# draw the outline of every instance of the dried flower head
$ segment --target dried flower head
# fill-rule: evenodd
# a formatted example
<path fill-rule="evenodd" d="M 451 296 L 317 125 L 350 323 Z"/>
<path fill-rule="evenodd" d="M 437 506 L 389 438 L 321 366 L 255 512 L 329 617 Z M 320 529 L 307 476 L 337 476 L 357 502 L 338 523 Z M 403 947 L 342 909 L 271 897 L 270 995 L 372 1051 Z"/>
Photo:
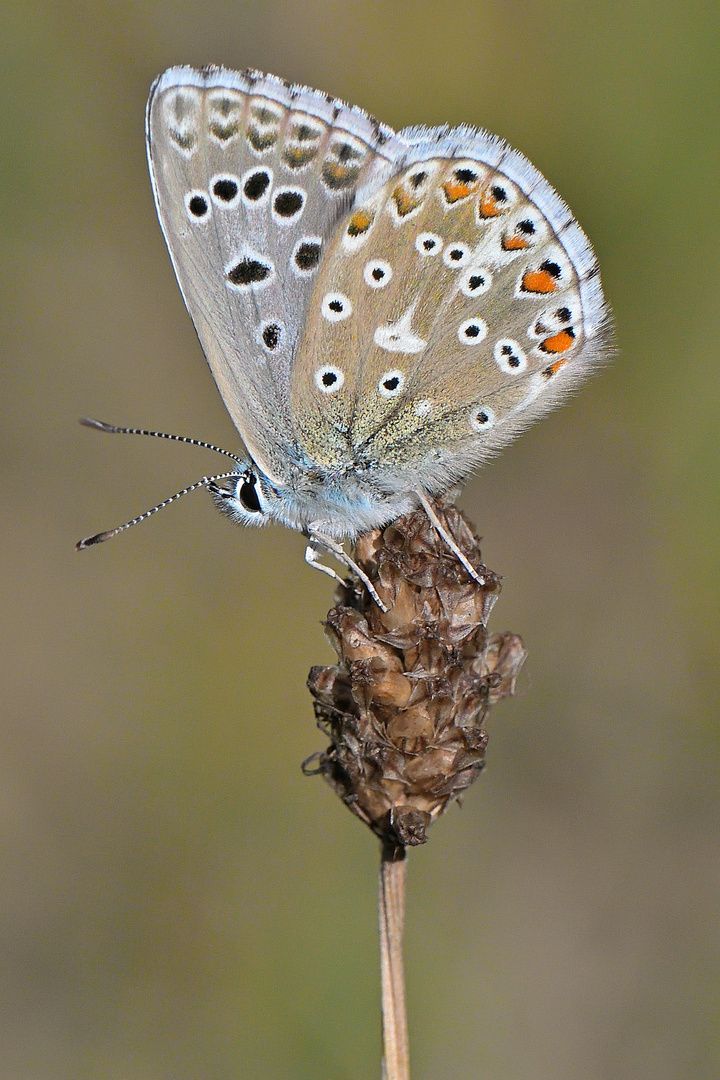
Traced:
<path fill-rule="evenodd" d="M 483 766 L 487 737 L 482 725 L 492 704 L 513 693 L 515 680 L 526 654 L 519 636 L 509 633 L 487 635 L 486 622 L 500 591 L 500 578 L 482 565 L 479 544 L 464 516 L 451 504 L 441 499 L 434 509 L 461 551 L 479 571 L 482 584 L 472 578 L 421 509 L 358 538 L 353 557 L 372 582 L 388 610 L 384 612 L 361 585 L 350 582 L 340 592 L 340 603 L 327 614 L 326 633 L 338 656 L 338 665 L 313 667 L 308 681 L 319 725 L 331 740 L 329 748 L 305 762 L 305 772 L 321 772 L 347 806 L 390 846 L 413 846 L 426 842 L 428 825 L 474 781 Z"/>

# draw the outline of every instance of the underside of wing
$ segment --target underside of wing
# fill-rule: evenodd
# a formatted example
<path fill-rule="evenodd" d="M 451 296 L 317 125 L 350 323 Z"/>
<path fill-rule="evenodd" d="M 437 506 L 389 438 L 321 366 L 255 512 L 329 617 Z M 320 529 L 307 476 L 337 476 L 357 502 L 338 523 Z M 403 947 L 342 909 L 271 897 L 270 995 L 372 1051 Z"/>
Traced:
<path fill-rule="evenodd" d="M 418 482 L 431 489 L 445 487 L 517 435 L 527 423 L 560 402 L 606 354 L 608 316 L 592 247 L 566 206 L 531 163 L 500 140 L 470 128 L 453 129 L 410 129 L 399 134 L 410 148 L 399 169 L 381 185 L 361 194 L 338 228 L 320 269 L 292 379 L 292 411 L 306 454 L 327 468 L 342 468 L 354 463 L 391 475 L 394 486 Z"/>
<path fill-rule="evenodd" d="M 224 401 L 250 452 L 267 471 L 281 480 L 294 433 L 288 406 L 289 382 L 298 340 L 328 241 L 359 189 L 380 183 L 406 144 L 363 112 L 315 91 L 251 71 L 239 73 L 216 68 L 198 69 L 183 67 L 169 70 L 153 86 L 147 109 L 148 156 L 158 213 L 182 293 Z"/>

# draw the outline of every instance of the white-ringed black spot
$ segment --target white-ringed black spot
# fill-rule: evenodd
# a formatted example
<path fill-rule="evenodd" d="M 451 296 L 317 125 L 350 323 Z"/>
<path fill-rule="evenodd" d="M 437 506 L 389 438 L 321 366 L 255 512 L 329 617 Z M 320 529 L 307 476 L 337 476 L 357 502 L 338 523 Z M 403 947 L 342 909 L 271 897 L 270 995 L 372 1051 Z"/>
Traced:
<path fill-rule="evenodd" d="M 492 284 L 492 275 L 490 271 L 485 268 L 478 268 L 467 273 L 460 290 L 463 295 L 470 297 L 484 294 L 488 292 Z"/>
<path fill-rule="evenodd" d="M 464 321 L 460 324 L 457 334 L 459 340 L 462 344 L 469 345 L 476 345 L 481 343 L 487 335 L 488 328 L 486 323 L 480 317 L 475 317 Z"/>
<path fill-rule="evenodd" d="M 263 344 L 268 351 L 275 351 L 281 343 L 283 331 L 282 326 L 276 323 L 267 323 L 262 328 L 261 333 L 261 337 Z"/>
<path fill-rule="evenodd" d="M 212 181 L 211 189 L 212 195 L 218 204 L 227 204 L 231 203 L 237 198 L 239 190 L 239 185 L 237 179 L 229 176 L 220 176 Z"/>
<path fill-rule="evenodd" d="M 548 274 L 555 279 L 559 279 L 562 273 L 560 265 L 556 262 L 552 260 L 546 260 L 540 264 L 539 270 Z"/>
<path fill-rule="evenodd" d="M 557 309 L 555 313 L 556 318 L 562 323 L 570 322 L 572 318 L 572 313 L 570 308 L 566 307 L 562 307 Z"/>
<path fill-rule="evenodd" d="M 409 181 L 412 187 L 415 189 L 419 188 L 424 182 L 427 178 L 427 172 L 421 171 L 416 173 L 409 177 Z"/>
<path fill-rule="evenodd" d="M 259 202 L 266 195 L 271 183 L 271 175 L 267 170 L 263 169 L 253 170 L 245 177 L 243 185 L 243 196 L 246 201 L 253 203 Z"/>
<path fill-rule="evenodd" d="M 455 170 L 453 175 L 456 181 L 465 184 L 470 184 L 475 182 L 478 178 L 478 174 L 472 169 L 463 167 Z"/>
<path fill-rule="evenodd" d="M 498 185 L 491 186 L 491 193 L 495 201 L 499 203 L 508 202 L 508 197 L 506 189 Z"/>
<path fill-rule="evenodd" d="M 436 255 L 441 250 L 443 242 L 442 237 L 436 234 L 428 232 L 423 232 L 418 235 L 415 242 L 416 249 L 422 257 L 426 257 Z"/>
<path fill-rule="evenodd" d="M 268 281 L 273 273 L 273 267 L 271 263 L 246 255 L 226 271 L 226 277 L 231 286 L 240 289 L 251 287 Z"/>
<path fill-rule="evenodd" d="M 314 377 L 316 385 L 321 392 L 327 394 L 332 394 L 337 392 L 343 385 L 345 378 L 344 373 L 337 367 L 333 365 L 325 365 L 317 370 Z"/>
<path fill-rule="evenodd" d="M 276 218 L 287 220 L 296 218 L 301 212 L 303 208 L 305 199 L 304 191 L 292 189 L 284 189 L 276 192 L 273 202 L 273 213 Z"/>
<path fill-rule="evenodd" d="M 372 260 L 366 264 L 363 273 L 364 279 L 369 288 L 378 289 L 385 287 L 389 282 L 393 273 L 391 265 L 387 262 L 383 260 Z"/>
<path fill-rule="evenodd" d="M 468 260 L 470 256 L 470 248 L 462 242 L 454 242 L 447 245 L 443 252 L 443 261 L 445 265 L 452 269 L 456 269 L 462 267 Z"/>
<path fill-rule="evenodd" d="M 470 415 L 470 426 L 476 431 L 482 433 L 488 430 L 494 425 L 496 418 L 494 411 L 488 406 L 481 405 L 474 408 Z"/>
<path fill-rule="evenodd" d="M 320 238 L 316 237 L 304 237 L 296 246 L 292 257 L 294 264 L 298 271 L 305 274 L 313 271 L 318 265 L 320 260 L 322 248 Z"/>
<path fill-rule="evenodd" d="M 338 322 L 348 318 L 352 313 L 352 304 L 348 297 L 338 292 L 324 294 L 321 306 L 321 312 L 324 318 L 330 322 Z"/>
<path fill-rule="evenodd" d="M 380 394 L 384 397 L 390 398 L 398 395 L 402 391 L 405 381 L 404 373 L 400 370 L 394 369 L 383 374 L 378 383 L 378 389 Z"/>
<path fill-rule="evenodd" d="M 191 191 L 185 197 L 185 204 L 188 215 L 192 221 L 198 221 L 208 217 L 210 206 L 207 196 L 204 192 L 196 191 Z"/>
<path fill-rule="evenodd" d="M 498 340 L 494 346 L 493 353 L 495 361 L 501 370 L 510 375 L 516 375 L 524 371 L 527 366 L 527 356 L 517 341 L 508 338 Z"/>
<path fill-rule="evenodd" d="M 518 222 L 516 226 L 516 231 L 528 236 L 534 234 L 536 230 L 536 227 L 533 221 L 529 219 L 525 219 Z"/>

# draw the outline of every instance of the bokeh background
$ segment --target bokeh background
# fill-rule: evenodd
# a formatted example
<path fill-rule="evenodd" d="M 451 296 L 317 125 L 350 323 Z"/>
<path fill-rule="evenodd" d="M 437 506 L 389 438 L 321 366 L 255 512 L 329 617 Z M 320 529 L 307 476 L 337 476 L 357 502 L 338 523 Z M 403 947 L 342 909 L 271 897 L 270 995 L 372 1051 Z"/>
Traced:
<path fill-rule="evenodd" d="M 718 697 L 720 482 L 718 325 L 720 26 L 716 2 L 465 0 L 431 3 L 318 0 L 4 2 L 1 39 L 2 612 L 0 1074 L 7 1080 L 359 1080 L 380 1075 L 375 908 L 376 842 L 323 785 L 300 774 L 300 760 L 322 746 L 304 684 L 309 666 L 331 658 L 320 627 L 333 587 L 303 565 L 303 538 L 280 529 L 236 530 L 199 492 L 107 546 L 76 554 L 74 540 L 141 512 L 214 464 L 198 449 L 99 435 L 76 425 L 83 414 L 239 445 L 185 313 L 153 209 L 143 141 L 143 108 L 152 77 L 176 62 L 253 66 L 342 95 L 396 127 L 415 122 L 481 123 L 525 152 L 566 198 L 595 243 L 617 322 L 618 360 L 562 410 L 546 419 L 470 482 L 461 502 L 484 536 L 484 558 L 506 578 L 492 626 L 521 632 L 531 653 L 518 695 L 491 715 L 488 770 L 410 859 L 406 950 L 414 1080 L 711 1079 L 720 1075 Z"/>

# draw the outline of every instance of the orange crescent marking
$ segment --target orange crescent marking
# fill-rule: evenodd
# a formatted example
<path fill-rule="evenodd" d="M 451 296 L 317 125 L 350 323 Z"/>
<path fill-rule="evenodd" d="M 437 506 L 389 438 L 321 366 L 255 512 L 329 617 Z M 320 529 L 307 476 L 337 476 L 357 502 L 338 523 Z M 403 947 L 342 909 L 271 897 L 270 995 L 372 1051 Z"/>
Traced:
<path fill-rule="evenodd" d="M 523 275 L 522 284 L 524 290 L 529 292 L 546 293 L 550 293 L 556 290 L 557 286 L 556 279 L 547 271 L 540 270 L 536 271 L 528 271 Z"/>
<path fill-rule="evenodd" d="M 567 330 L 563 330 L 553 336 L 546 339 L 542 342 L 542 347 L 543 351 L 551 353 L 561 353 L 566 351 L 574 344 L 574 334 Z"/>
<path fill-rule="evenodd" d="M 513 234 L 509 236 L 503 237 L 502 244 L 503 249 L 508 251 L 525 249 L 528 245 L 528 241 L 521 236 L 516 234 Z"/>
<path fill-rule="evenodd" d="M 465 198 L 471 194 L 475 185 L 464 182 L 449 180 L 443 186 L 446 199 L 450 204 Z"/>
<path fill-rule="evenodd" d="M 545 369 L 542 374 L 549 378 L 555 374 L 556 374 L 559 369 L 567 362 L 567 358 L 564 358 L 557 361 Z"/>
<path fill-rule="evenodd" d="M 485 217 L 491 217 L 498 216 L 502 211 L 494 197 L 490 192 L 483 192 L 480 198 L 478 208 L 480 216 Z"/>
<path fill-rule="evenodd" d="M 374 215 L 370 214 L 367 210 L 359 210 L 351 218 L 347 228 L 348 235 L 355 236 L 361 234 L 367 231 L 372 223 Z"/>
<path fill-rule="evenodd" d="M 392 191 L 392 197 L 396 205 L 397 210 L 400 216 L 405 216 L 420 205 L 421 200 L 413 198 L 400 184 Z"/>

